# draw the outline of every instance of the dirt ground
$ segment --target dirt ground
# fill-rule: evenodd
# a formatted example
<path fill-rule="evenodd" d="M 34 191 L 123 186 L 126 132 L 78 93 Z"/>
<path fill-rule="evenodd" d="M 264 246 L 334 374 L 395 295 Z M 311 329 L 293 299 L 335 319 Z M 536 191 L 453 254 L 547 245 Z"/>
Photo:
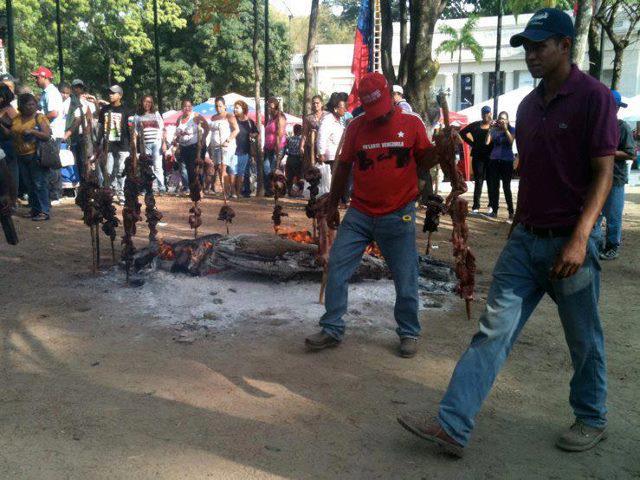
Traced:
<path fill-rule="evenodd" d="M 391 329 L 351 329 L 339 349 L 311 354 L 303 350 L 303 336 L 316 330 L 316 320 L 273 322 L 261 317 L 201 336 L 193 343 L 177 343 L 175 329 L 158 327 L 151 315 L 118 301 L 117 290 L 125 288 L 123 273 L 108 271 L 96 279 L 89 274 L 90 248 L 88 229 L 81 224 L 79 209 L 70 203 L 54 208 L 51 222 L 38 224 L 22 218 L 15 219 L 22 243 L 13 248 L 0 241 L 0 479 L 9 479 L 440 479 L 544 478 L 553 479 L 640 479 L 640 417 L 638 276 L 640 261 L 640 187 L 629 188 L 625 207 L 623 249 L 619 260 L 603 264 L 601 308 L 608 349 L 610 438 L 593 450 L 578 454 L 561 453 L 553 444 L 557 433 L 573 421 L 567 393 L 572 368 L 555 307 L 548 298 L 543 301 L 525 329 L 478 418 L 477 428 L 464 460 L 453 460 L 401 428 L 394 417 L 405 409 L 435 409 L 458 358 L 474 333 L 493 265 L 510 226 L 503 220 L 470 219 L 473 247 L 477 254 L 479 300 L 473 305 L 473 321 L 466 321 L 462 300 L 448 310 L 428 310 L 421 315 L 424 332 L 418 357 L 408 360 L 395 356 L 397 340 Z M 237 220 L 232 232 L 270 231 L 271 203 L 254 199 L 236 201 Z M 160 229 L 163 237 L 189 237 L 186 198 L 163 197 L 158 203 L 169 225 Z M 224 230 L 216 218 L 221 200 L 207 199 L 202 234 Z M 437 258 L 450 259 L 449 223 L 435 235 Z M 308 227 L 300 204 L 288 204 L 290 227 Z M 136 241 L 145 245 L 146 228 L 141 227 Z M 110 254 L 103 239 L 103 257 L 108 266 Z M 121 279 L 106 284 L 103 277 L 116 275 Z M 215 285 L 215 276 L 201 279 Z M 163 298 L 158 299 L 157 310 L 163 310 Z M 424 249 L 424 236 L 419 234 L 420 249 Z M 242 292 L 251 303 L 251 291 Z"/>

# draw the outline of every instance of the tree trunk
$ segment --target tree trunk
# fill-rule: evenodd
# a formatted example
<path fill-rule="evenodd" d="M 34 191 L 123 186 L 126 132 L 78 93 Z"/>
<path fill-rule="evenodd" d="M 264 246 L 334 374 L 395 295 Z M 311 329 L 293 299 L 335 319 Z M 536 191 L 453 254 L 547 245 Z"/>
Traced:
<path fill-rule="evenodd" d="M 423 115 L 427 114 L 430 104 L 435 103 L 435 99 L 430 97 L 430 90 L 440 65 L 433 60 L 431 55 L 433 39 L 436 22 L 446 5 L 446 0 L 412 0 L 410 6 L 410 40 L 406 49 L 406 70 L 407 80 L 405 89 L 408 99 L 416 111 Z"/>
<path fill-rule="evenodd" d="M 255 77 L 254 90 L 256 118 L 256 124 L 259 131 L 262 121 L 262 117 L 260 105 L 261 87 L 261 72 L 259 60 L 259 51 L 258 47 L 260 38 L 259 30 L 260 18 L 258 2 L 261 0 L 253 0 L 253 18 L 254 26 L 252 56 L 254 67 L 254 73 Z M 257 187 L 256 196 L 264 196 L 264 177 L 263 158 L 261 146 L 260 135 L 257 140 L 256 158 L 255 158 L 257 170 Z"/>
<path fill-rule="evenodd" d="M 313 71 L 313 56 L 315 51 L 317 40 L 317 29 L 319 5 L 319 0 L 312 0 L 311 9 L 309 20 L 309 24 L 307 48 L 304 58 L 304 91 L 303 114 L 305 116 L 309 114 L 311 106 L 311 101 L 314 94 L 313 89 L 314 72 Z"/>
<path fill-rule="evenodd" d="M 404 57 L 408 41 L 408 29 L 407 4 L 407 0 L 399 0 L 400 26 L 400 47 L 401 59 Z M 397 78 L 397 82 L 403 86 L 406 82 L 406 70 L 405 65 L 401 60 Z"/>
<path fill-rule="evenodd" d="M 602 55 L 601 46 L 601 37 L 602 33 L 600 24 L 593 17 L 589 25 L 588 40 L 589 73 L 593 77 L 597 79 L 601 78 Z"/>
<path fill-rule="evenodd" d="M 577 13 L 575 23 L 575 39 L 572 48 L 572 56 L 573 62 L 577 64 L 580 68 L 584 68 L 585 56 L 587 50 L 588 38 L 592 16 L 592 12 L 593 8 L 591 0 L 577 0 Z"/>
<path fill-rule="evenodd" d="M 614 47 L 614 53 L 613 72 L 611 84 L 611 89 L 617 90 L 618 89 L 622 73 L 623 58 L 624 52 L 626 45 L 624 47 L 622 46 Z"/>
<path fill-rule="evenodd" d="M 390 85 L 394 85 L 396 82 L 396 77 L 392 59 L 393 37 L 393 21 L 391 9 L 391 0 L 380 0 L 381 12 L 382 33 L 381 38 L 381 51 L 382 71 L 387 80 Z"/>

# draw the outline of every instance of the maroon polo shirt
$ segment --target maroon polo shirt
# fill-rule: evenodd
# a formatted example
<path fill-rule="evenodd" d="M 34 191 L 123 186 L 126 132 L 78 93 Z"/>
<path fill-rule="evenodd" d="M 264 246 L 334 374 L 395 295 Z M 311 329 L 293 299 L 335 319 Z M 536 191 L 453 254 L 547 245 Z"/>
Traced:
<path fill-rule="evenodd" d="M 569 76 L 555 97 L 545 107 L 543 98 L 544 81 L 522 101 L 517 111 L 516 135 L 520 164 L 520 178 L 518 204 L 521 224 L 538 227 L 562 227 L 575 225 L 583 209 L 592 175 L 590 160 L 595 157 L 614 155 L 618 144 L 618 130 L 615 104 L 610 90 L 599 81 L 580 71 L 577 66 L 573 65 Z"/>

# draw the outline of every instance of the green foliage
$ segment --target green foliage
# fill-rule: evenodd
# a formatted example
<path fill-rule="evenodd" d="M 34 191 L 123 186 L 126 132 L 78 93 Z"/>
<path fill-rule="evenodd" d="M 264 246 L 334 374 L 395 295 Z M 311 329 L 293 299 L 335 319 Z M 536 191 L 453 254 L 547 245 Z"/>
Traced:
<path fill-rule="evenodd" d="M 252 96 L 254 85 L 252 50 L 253 34 L 252 0 L 158 0 L 159 43 L 165 108 L 177 107 L 183 97 L 191 97 L 196 102 L 232 91 Z M 82 78 L 93 92 L 103 93 L 110 84 L 121 83 L 128 102 L 146 93 L 155 93 L 155 69 L 153 35 L 153 0 L 65 0 L 61 2 L 65 79 Z M 13 0 L 16 31 L 16 55 L 18 75 L 25 83 L 35 89 L 28 73 L 39 65 L 47 66 L 57 73 L 57 51 L 55 19 L 55 0 Z M 288 90 L 290 47 L 287 21 L 274 14 L 270 23 L 271 93 L 284 97 Z M 259 26 L 260 38 L 264 39 L 264 18 L 261 14 Z M 264 59 L 261 54 L 261 68 Z"/>
<path fill-rule="evenodd" d="M 437 48 L 436 53 L 449 53 L 453 59 L 454 54 L 463 49 L 469 49 L 477 62 L 482 61 L 483 49 L 475 39 L 473 35 L 474 30 L 477 24 L 478 16 L 470 16 L 459 32 L 449 25 L 441 25 L 439 28 L 440 33 L 448 35 L 449 39 L 446 40 Z"/>
<path fill-rule="evenodd" d="M 498 15 L 499 5 L 499 0 L 449 0 L 447 7 L 443 13 L 442 17 L 446 19 L 455 18 L 463 18 L 469 16 L 464 7 L 467 4 L 471 4 L 474 8 L 473 12 L 480 16 L 494 16 Z M 545 0 L 503 0 L 503 14 L 514 14 L 531 13 L 541 8 L 545 7 Z M 561 9 L 570 11 L 573 7 L 573 2 L 570 0 L 557 0 L 555 7 Z"/>
<path fill-rule="evenodd" d="M 324 2 L 320 4 L 318 15 L 318 44 L 337 44 L 352 43 L 354 39 L 355 33 L 356 21 L 345 15 L 344 13 L 338 17 L 333 14 L 328 3 Z M 304 53 L 307 45 L 308 33 L 309 17 L 297 17 L 292 20 L 292 48 L 295 53 Z"/>

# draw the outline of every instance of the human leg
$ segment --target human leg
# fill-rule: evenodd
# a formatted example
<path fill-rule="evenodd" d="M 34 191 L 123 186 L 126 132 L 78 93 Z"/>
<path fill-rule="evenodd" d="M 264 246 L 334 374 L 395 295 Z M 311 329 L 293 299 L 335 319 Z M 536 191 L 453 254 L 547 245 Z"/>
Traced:
<path fill-rule="evenodd" d="M 35 215 L 42 213 L 49 216 L 50 210 L 49 179 L 49 169 L 40 167 L 37 156 L 33 155 L 27 157 L 25 162 L 27 166 L 30 184 L 29 198 L 32 209 L 32 213 Z"/>
<path fill-rule="evenodd" d="M 402 338 L 406 337 L 415 338 L 419 337 L 421 329 L 418 317 L 418 257 L 416 248 L 415 229 L 415 202 L 411 202 L 401 209 L 388 215 L 375 219 L 373 236 L 379 247 L 392 273 L 396 292 L 394 315 L 398 327 L 395 332 Z"/>
<path fill-rule="evenodd" d="M 496 264 L 485 310 L 480 318 L 480 328 L 473 338 L 470 345 L 458 362 L 451 379 L 447 390 L 440 404 L 439 421 L 446 433 L 462 446 L 467 445 L 475 423 L 475 418 L 481 407 L 522 328 L 544 294 L 544 290 L 538 282 L 531 256 L 531 246 L 535 239 L 521 227 L 517 227 L 502 252 Z"/>
<path fill-rule="evenodd" d="M 569 349 L 574 371 L 570 384 L 570 403 L 577 419 L 594 428 L 604 428 L 607 424 L 606 414 L 607 380 L 604 337 L 599 314 L 600 268 L 597 258 L 598 253 L 597 238 L 598 233 L 594 231 L 590 240 L 585 261 L 581 268 L 573 276 L 559 280 L 549 280 L 547 290 L 556 303 Z M 557 255 L 566 240 L 553 242 L 547 255 L 549 268 L 553 263 Z"/>
<path fill-rule="evenodd" d="M 622 223 L 622 217 L 624 205 L 624 199 L 625 189 L 624 185 L 613 185 L 603 208 L 603 214 L 606 219 L 606 243 L 605 250 L 612 248 L 617 249 L 621 243 Z"/>
<path fill-rule="evenodd" d="M 343 317 L 347 310 L 348 302 L 348 282 L 360 263 L 365 249 L 373 239 L 372 230 L 372 218 L 350 207 L 340 226 L 334 243 L 331 249 L 329 260 L 325 304 L 326 311 L 319 322 L 323 331 L 340 341 L 345 331 L 345 323 Z"/>
<path fill-rule="evenodd" d="M 474 179 L 474 190 L 473 203 L 472 210 L 480 210 L 480 201 L 482 193 L 483 185 L 485 181 L 486 169 L 486 163 L 485 159 L 475 156 L 472 160 L 472 164 Z"/>
<path fill-rule="evenodd" d="M 162 145 L 161 141 L 151 144 L 145 144 L 145 149 L 147 150 L 147 154 L 152 156 L 153 160 L 153 172 L 155 177 L 153 185 L 155 190 L 160 192 L 164 192 L 166 190 L 162 154 L 161 149 Z"/>
<path fill-rule="evenodd" d="M 511 217 L 514 213 L 514 208 L 513 204 L 511 188 L 511 182 L 513 174 L 513 162 L 508 162 L 500 161 L 499 163 L 500 175 L 506 203 L 508 208 L 508 212 Z"/>
<path fill-rule="evenodd" d="M 486 166 L 486 177 L 489 200 L 489 206 L 493 213 L 496 215 L 499 207 L 499 195 L 500 179 L 498 166 L 498 162 L 495 160 L 488 160 Z"/>

